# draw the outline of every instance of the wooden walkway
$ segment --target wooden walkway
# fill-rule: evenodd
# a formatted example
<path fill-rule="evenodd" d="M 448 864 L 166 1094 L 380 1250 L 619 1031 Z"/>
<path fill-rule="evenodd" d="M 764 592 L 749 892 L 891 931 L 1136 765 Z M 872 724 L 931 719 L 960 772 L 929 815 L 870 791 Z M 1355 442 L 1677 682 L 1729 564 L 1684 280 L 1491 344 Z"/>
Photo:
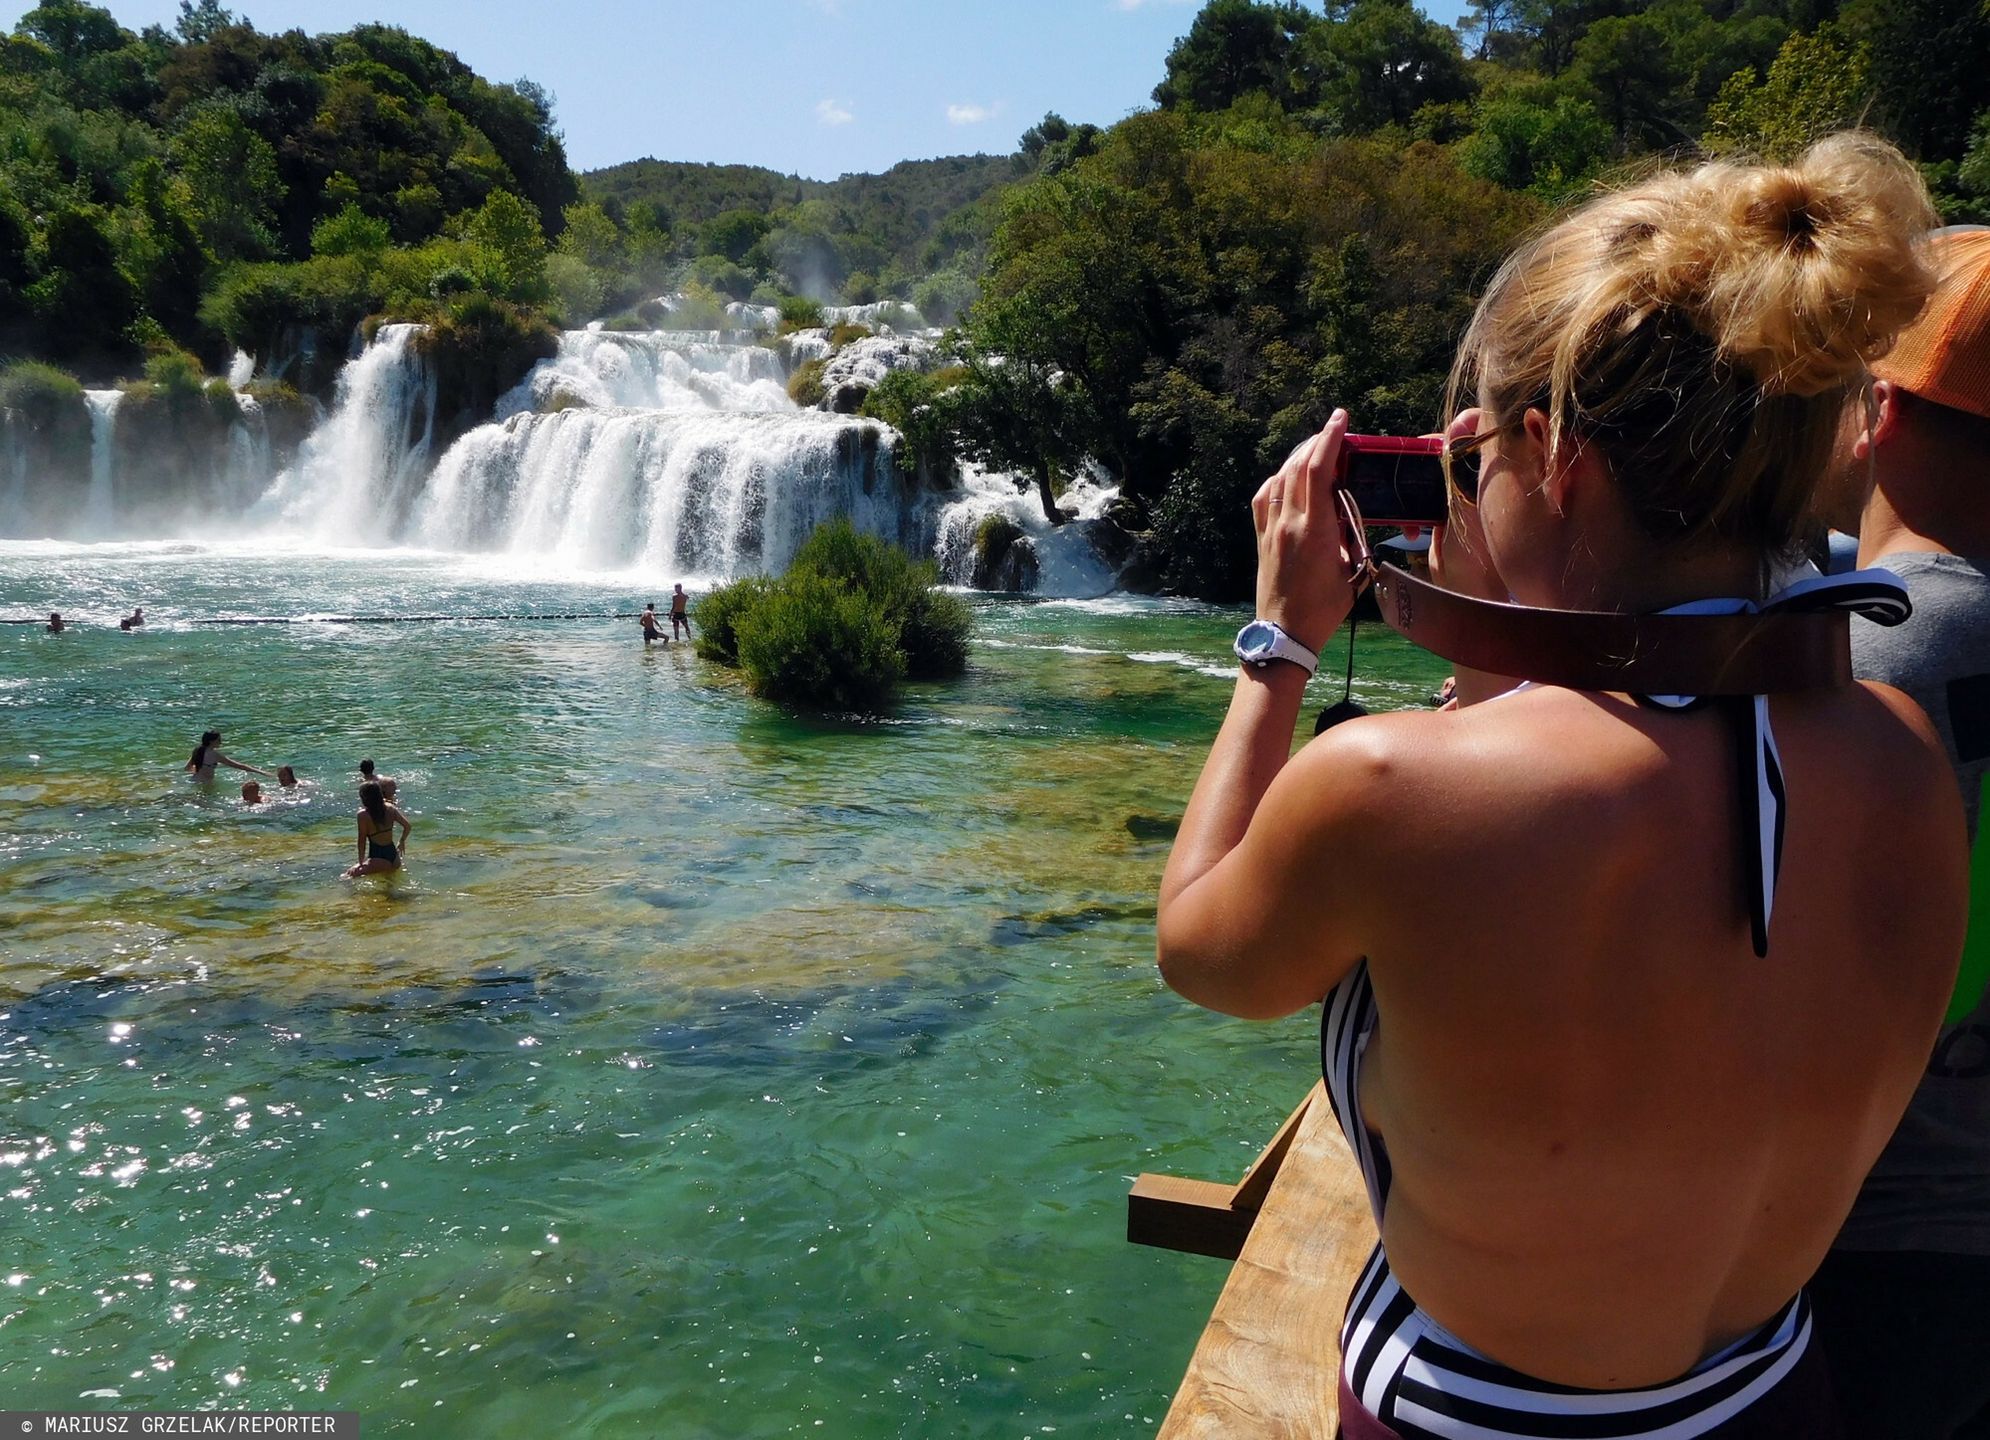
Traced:
<path fill-rule="evenodd" d="M 1376 1239 L 1365 1188 L 1321 1089 L 1317 1086 L 1237 1187 L 1143 1174 L 1129 1199 L 1129 1239 L 1198 1253 L 1235 1255 L 1235 1263 L 1159 1434 L 1161 1440 L 1329 1440 L 1337 1436 L 1338 1331 L 1348 1294 Z"/>

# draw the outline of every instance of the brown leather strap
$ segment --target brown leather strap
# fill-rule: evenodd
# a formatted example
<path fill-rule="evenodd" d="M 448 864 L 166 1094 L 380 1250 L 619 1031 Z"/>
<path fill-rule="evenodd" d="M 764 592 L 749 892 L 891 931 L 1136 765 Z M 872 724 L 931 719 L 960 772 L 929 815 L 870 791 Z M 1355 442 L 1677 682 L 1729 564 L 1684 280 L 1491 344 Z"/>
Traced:
<path fill-rule="evenodd" d="M 1656 695 L 1752 695 L 1842 686 L 1851 682 L 1848 615 L 1842 611 L 1722 615 L 1631 615 L 1603 612 L 1547 610 L 1475 599 L 1444 590 L 1391 564 L 1374 566 L 1374 592 L 1385 622 L 1420 647 L 1470 669 L 1574 689 Z"/>

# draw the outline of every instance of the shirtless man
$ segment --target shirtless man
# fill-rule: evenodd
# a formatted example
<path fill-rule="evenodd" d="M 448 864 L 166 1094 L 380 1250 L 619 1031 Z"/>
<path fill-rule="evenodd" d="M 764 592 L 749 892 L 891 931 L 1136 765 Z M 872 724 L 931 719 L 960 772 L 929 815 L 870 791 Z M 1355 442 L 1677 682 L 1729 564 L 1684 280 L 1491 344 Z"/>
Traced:
<path fill-rule="evenodd" d="M 688 614 L 688 598 L 681 582 L 675 585 L 671 602 L 670 618 L 672 625 L 672 638 L 689 638 L 691 630 Z"/>
<path fill-rule="evenodd" d="M 659 626 L 654 604 L 650 602 L 645 607 L 639 618 L 639 621 L 646 649 L 654 641 L 661 639 L 668 645 L 669 641 L 662 633 Z"/>

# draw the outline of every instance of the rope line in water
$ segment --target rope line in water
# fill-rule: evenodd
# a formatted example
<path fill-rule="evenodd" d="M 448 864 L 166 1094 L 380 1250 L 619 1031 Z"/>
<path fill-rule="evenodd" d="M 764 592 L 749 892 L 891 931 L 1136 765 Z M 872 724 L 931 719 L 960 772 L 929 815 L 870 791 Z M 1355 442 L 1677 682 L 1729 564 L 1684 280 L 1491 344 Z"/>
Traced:
<path fill-rule="evenodd" d="M 497 622 L 534 622 L 636 619 L 641 612 L 537 613 L 454 615 L 267 617 L 229 617 L 195 619 L 187 623 L 202 626 L 339 625 Z M 0 617 L 0 625 L 46 625 L 46 617 Z M 108 624 L 92 626 L 90 622 L 64 620 L 64 629 L 111 628 Z M 667 617 L 659 614 L 659 621 Z"/>

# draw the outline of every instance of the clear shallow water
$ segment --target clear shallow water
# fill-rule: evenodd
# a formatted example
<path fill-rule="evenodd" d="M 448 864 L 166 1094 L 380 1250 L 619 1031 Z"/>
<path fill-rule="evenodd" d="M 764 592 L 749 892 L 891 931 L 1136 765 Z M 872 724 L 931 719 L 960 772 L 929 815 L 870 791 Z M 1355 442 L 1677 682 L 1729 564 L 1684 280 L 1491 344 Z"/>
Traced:
<path fill-rule="evenodd" d="M 1254 1027 L 1196 1012 L 1164 991 L 1152 971 L 1152 901 L 1171 832 L 1228 695 L 1225 651 L 1239 612 L 1140 600 L 977 603 L 977 652 L 965 681 L 916 689 L 886 724 L 787 720 L 681 649 L 643 651 L 633 621 L 205 628 L 205 615 L 630 611 L 665 591 L 509 579 L 434 555 L 297 556 L 176 547 L 0 545 L 0 616 L 62 611 L 89 627 L 61 637 L 0 625 L 0 1208 L 9 1242 L 0 1281 L 0 1392 L 13 1406 L 326 1407 L 360 1410 L 371 1434 L 939 1435 L 1136 1434 L 1158 1423 L 1225 1273 L 1220 1263 L 1126 1246 L 1123 1191 L 1143 1168 L 1220 1178 L 1238 1173 L 1316 1073 L 1312 1018 Z M 416 827 L 405 874 L 351 885 L 336 878 L 353 853 L 351 766 L 366 753 L 397 778 Z M 254 811 L 175 773 L 208 725 L 239 760 L 298 766 L 306 788 Z M 1366 628 L 1358 693 L 1377 705 L 1419 702 L 1443 667 Z M 136 602 L 153 623 L 132 637 L 102 626 Z"/>

